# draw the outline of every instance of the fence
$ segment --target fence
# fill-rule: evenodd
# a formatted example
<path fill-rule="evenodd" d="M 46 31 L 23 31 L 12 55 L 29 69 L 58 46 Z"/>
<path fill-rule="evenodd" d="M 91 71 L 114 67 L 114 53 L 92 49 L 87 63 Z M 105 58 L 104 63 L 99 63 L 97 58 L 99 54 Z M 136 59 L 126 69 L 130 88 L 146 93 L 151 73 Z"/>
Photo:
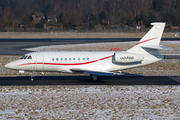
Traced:
<path fill-rule="evenodd" d="M 130 28 L 120 28 L 112 29 L 114 28 L 102 29 L 42 29 L 26 28 L 0 28 L 0 32 L 105 32 L 120 33 L 138 33 L 145 32 L 149 31 L 149 28 L 140 29 Z M 165 28 L 166 29 L 163 31 L 167 32 L 180 32 L 180 28 L 170 29 L 172 28 Z"/>

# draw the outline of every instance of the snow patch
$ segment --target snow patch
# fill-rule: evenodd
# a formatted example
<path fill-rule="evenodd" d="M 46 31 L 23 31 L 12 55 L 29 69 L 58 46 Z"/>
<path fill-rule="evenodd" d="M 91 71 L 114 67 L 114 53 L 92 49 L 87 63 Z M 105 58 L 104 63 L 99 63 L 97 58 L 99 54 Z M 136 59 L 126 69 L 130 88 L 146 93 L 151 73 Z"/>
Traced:
<path fill-rule="evenodd" d="M 180 86 L 0 86 L 0 99 L 1 103 L 0 110 L 0 119 L 38 119 L 101 119 L 180 119 L 180 101 L 179 103 L 180 95 Z"/>

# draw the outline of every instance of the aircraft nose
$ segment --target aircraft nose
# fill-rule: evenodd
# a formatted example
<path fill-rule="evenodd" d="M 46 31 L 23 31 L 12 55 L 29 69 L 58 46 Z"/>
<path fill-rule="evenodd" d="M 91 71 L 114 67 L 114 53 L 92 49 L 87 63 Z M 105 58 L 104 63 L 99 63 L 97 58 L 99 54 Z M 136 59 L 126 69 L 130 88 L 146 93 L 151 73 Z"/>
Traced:
<path fill-rule="evenodd" d="M 9 63 L 5 65 L 5 68 L 13 69 L 13 67 L 12 63 Z"/>

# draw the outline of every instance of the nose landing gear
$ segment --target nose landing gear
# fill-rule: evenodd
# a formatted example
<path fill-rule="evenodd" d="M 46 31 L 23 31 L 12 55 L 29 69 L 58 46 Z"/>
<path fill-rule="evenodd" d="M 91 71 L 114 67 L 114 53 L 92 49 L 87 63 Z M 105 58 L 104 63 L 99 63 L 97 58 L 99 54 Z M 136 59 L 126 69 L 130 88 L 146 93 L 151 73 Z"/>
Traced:
<path fill-rule="evenodd" d="M 31 70 L 31 81 L 34 81 L 33 76 L 33 72 Z"/>

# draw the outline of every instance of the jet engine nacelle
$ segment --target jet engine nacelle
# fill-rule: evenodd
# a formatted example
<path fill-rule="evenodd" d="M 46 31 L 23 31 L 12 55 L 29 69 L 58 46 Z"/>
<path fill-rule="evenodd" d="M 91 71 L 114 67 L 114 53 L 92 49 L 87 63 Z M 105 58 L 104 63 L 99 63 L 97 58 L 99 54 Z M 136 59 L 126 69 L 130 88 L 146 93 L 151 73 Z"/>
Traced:
<path fill-rule="evenodd" d="M 113 62 L 116 63 L 131 63 L 140 62 L 145 58 L 141 55 L 132 53 L 124 52 L 120 52 L 118 53 L 114 53 Z"/>

